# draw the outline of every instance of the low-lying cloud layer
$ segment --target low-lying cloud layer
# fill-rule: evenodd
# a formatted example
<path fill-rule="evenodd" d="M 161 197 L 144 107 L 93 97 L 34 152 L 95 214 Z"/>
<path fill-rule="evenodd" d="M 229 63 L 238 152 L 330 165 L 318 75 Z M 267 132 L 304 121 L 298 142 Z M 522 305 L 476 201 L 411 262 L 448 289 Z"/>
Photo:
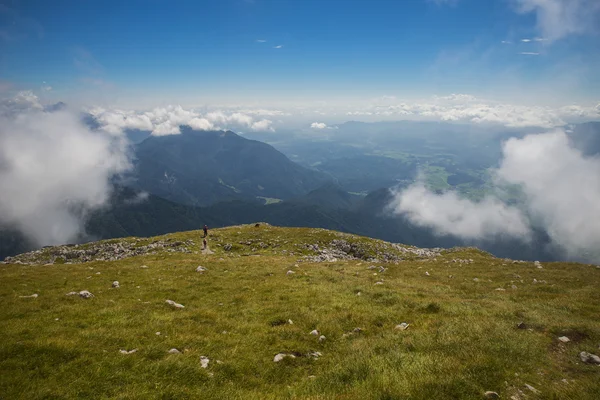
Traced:
<path fill-rule="evenodd" d="M 180 106 L 168 106 L 143 112 L 96 108 L 89 110 L 103 130 L 112 133 L 120 133 L 128 129 L 134 129 L 146 131 L 151 131 L 152 135 L 157 136 L 180 134 L 180 125 L 186 125 L 196 130 L 218 130 L 229 129 L 259 131 L 273 131 L 273 121 L 262 117 L 261 111 L 268 113 L 267 115 L 278 115 L 267 110 L 254 110 L 254 112 L 233 111 L 229 112 L 221 111 L 213 111 L 201 113 L 192 109 L 185 109 Z"/>
<path fill-rule="evenodd" d="M 94 132 L 83 124 L 78 114 L 67 111 L 45 112 L 35 96 L 23 92 L 15 99 L 2 103 L 0 117 L 0 185 L 2 192 L 0 199 L 0 224 L 18 229 L 38 245 L 48 245 L 74 241 L 83 231 L 84 217 L 87 211 L 104 206 L 110 194 L 111 186 L 109 181 L 112 176 L 126 171 L 130 166 L 123 139 L 103 132 Z"/>
<path fill-rule="evenodd" d="M 406 215 L 415 225 L 431 227 L 441 234 L 457 236 L 466 239 L 491 239 L 499 234 L 529 240 L 532 226 L 541 226 L 546 230 L 556 248 L 566 252 L 569 257 L 599 261 L 600 235 L 600 201 L 600 157 L 584 157 L 581 152 L 571 146 L 567 134 L 560 129 L 547 133 L 527 136 L 521 139 L 513 138 L 504 143 L 502 161 L 496 175 L 498 182 L 520 185 L 526 198 L 526 204 L 522 209 L 504 204 L 494 197 L 488 197 L 481 203 L 459 198 L 455 193 L 436 194 L 426 189 L 421 182 L 397 193 L 390 207 L 396 213 Z"/>
<path fill-rule="evenodd" d="M 448 96 L 434 96 L 433 98 L 414 102 L 401 101 L 389 96 L 377 100 L 367 107 L 345 113 L 349 116 L 359 116 L 365 118 L 392 119 L 436 120 L 443 121 L 482 124 L 497 124 L 512 128 L 536 127 L 549 128 L 564 126 L 569 122 L 575 122 L 600 118 L 600 104 L 592 105 L 572 105 L 553 108 L 549 107 L 517 105 L 491 101 L 477 98 L 467 94 L 453 94 Z"/>

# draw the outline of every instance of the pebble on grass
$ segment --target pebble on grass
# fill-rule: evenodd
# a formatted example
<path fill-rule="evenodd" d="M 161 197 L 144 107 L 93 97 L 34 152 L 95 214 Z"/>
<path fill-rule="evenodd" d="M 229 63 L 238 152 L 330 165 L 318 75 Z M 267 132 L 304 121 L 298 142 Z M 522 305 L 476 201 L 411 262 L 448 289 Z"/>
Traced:
<path fill-rule="evenodd" d="M 206 367 L 207 369 L 210 361 L 209 358 L 205 356 L 201 356 L 200 359 L 201 367 L 206 369 Z"/>
<path fill-rule="evenodd" d="M 171 300 L 166 300 L 166 303 L 170 305 L 175 308 L 186 308 L 181 304 L 177 303 Z"/>
<path fill-rule="evenodd" d="M 403 322 L 403 323 L 396 325 L 395 328 L 396 330 L 400 330 L 403 331 L 408 329 L 410 325 L 409 323 Z"/>
<path fill-rule="evenodd" d="M 280 353 L 276 355 L 273 360 L 275 362 L 279 362 L 283 360 L 283 359 L 288 357 L 291 358 L 296 358 L 295 355 L 291 354 Z"/>

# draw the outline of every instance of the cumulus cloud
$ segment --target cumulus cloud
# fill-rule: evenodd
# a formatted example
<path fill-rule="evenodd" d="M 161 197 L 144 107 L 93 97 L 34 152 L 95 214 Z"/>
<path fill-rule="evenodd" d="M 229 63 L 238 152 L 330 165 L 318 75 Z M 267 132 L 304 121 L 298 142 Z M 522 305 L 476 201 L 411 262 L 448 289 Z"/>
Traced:
<path fill-rule="evenodd" d="M 414 225 L 431 227 L 439 234 L 447 235 L 451 234 L 466 239 L 488 239 L 500 235 L 507 235 L 512 237 L 525 238 L 529 237 L 530 231 L 527 221 L 523 214 L 517 209 L 509 207 L 498 200 L 489 198 L 477 203 L 461 198 L 453 192 L 449 192 L 439 195 L 431 192 L 422 183 L 418 183 L 399 193 L 391 204 L 392 211 L 401 214 L 405 214 Z"/>
<path fill-rule="evenodd" d="M 454 193 L 437 194 L 428 190 L 420 183 L 398 192 L 390 206 L 395 213 L 406 215 L 414 224 L 433 228 L 440 234 L 457 236 L 466 239 L 489 239 L 497 235 L 506 235 L 528 240 L 532 226 L 542 226 L 550 237 L 555 247 L 564 251 L 569 257 L 599 261 L 600 225 L 596 223 L 600 218 L 600 158 L 584 157 L 581 152 L 570 145 L 567 134 L 561 129 L 547 133 L 527 136 L 521 139 L 513 138 L 504 143 L 502 163 L 496 173 L 497 182 L 519 185 L 527 199 L 523 210 L 507 205 L 491 195 L 479 203 L 460 198 Z"/>
<path fill-rule="evenodd" d="M 278 45 L 273 47 L 275 49 L 280 49 L 284 47 L 283 45 Z"/>
<path fill-rule="evenodd" d="M 326 129 L 327 127 L 326 123 L 314 122 L 311 124 L 311 128 L 314 129 Z"/>
<path fill-rule="evenodd" d="M 495 124 L 513 128 L 537 127 L 550 128 L 563 126 L 567 123 L 600 118 L 600 108 L 596 106 L 587 106 L 575 105 L 556 108 L 537 106 L 516 105 L 485 100 L 468 94 L 453 94 L 446 96 L 433 96 L 432 98 L 414 102 L 392 101 L 367 106 L 360 110 L 346 112 L 348 116 L 364 116 L 381 119 L 395 119 L 399 117 L 404 119 L 433 120 L 481 124 Z"/>
<path fill-rule="evenodd" d="M 126 111 L 114 109 L 93 108 L 87 111 L 97 120 L 103 130 L 117 135 L 128 129 L 135 129 L 149 131 L 155 136 L 181 134 L 180 125 L 186 125 L 196 130 L 248 129 L 254 131 L 274 131 L 272 120 L 260 117 L 268 115 L 286 115 L 278 110 L 267 110 L 263 109 L 238 111 L 225 111 L 217 110 L 208 112 L 204 114 L 192 109 L 185 109 L 180 106 L 168 106 L 155 108 L 149 111 Z"/>
<path fill-rule="evenodd" d="M 87 211 L 105 206 L 111 190 L 110 178 L 129 169 L 130 165 L 123 139 L 103 132 L 94 132 L 84 125 L 78 115 L 65 110 L 45 112 L 40 109 L 38 100 L 25 93 L 7 103 L 21 104 L 24 99 L 31 104 L 31 108 L 20 107 L 0 116 L 0 185 L 2 192 L 0 199 L 0 221 L 2 225 L 16 228 L 38 245 L 58 244 L 73 241 L 83 233 L 84 217 Z"/>
<path fill-rule="evenodd" d="M 573 34 L 581 34 L 593 32 L 598 26 L 600 11 L 600 3 L 596 0 L 515 0 L 518 12 L 525 14 L 531 13 L 535 14 L 537 23 L 537 28 L 545 39 L 552 41 L 560 39 Z"/>

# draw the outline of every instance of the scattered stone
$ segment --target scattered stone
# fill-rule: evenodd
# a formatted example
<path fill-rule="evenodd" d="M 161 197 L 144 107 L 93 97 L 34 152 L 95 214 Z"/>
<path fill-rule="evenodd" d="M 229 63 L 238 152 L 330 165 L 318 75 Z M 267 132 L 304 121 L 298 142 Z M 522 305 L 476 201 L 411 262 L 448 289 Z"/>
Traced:
<path fill-rule="evenodd" d="M 33 295 L 21 296 L 18 297 L 22 298 L 37 298 L 38 296 L 38 294 L 31 294 Z"/>
<path fill-rule="evenodd" d="M 379 282 L 375 282 L 375 285 L 381 285 L 385 284 L 381 281 L 377 281 Z"/>
<path fill-rule="evenodd" d="M 322 356 L 322 353 L 318 352 L 311 352 L 306 355 L 310 358 L 317 359 Z"/>
<path fill-rule="evenodd" d="M 290 275 L 295 274 L 295 272 L 291 270 L 288 270 L 286 274 L 286 275 Z"/>
<path fill-rule="evenodd" d="M 112 288 L 120 288 L 120 284 L 119 281 L 114 281 L 112 284 Z"/>
<path fill-rule="evenodd" d="M 273 361 L 275 362 L 279 362 L 283 360 L 283 359 L 287 357 L 292 358 L 296 358 L 295 355 L 291 354 L 280 353 L 275 356 Z"/>
<path fill-rule="evenodd" d="M 361 292 L 360 291 L 356 293 L 357 296 L 361 296 Z"/>
<path fill-rule="evenodd" d="M 484 398 L 487 399 L 500 399 L 500 397 L 498 394 L 498 393 L 491 391 L 486 391 L 484 394 Z"/>
<path fill-rule="evenodd" d="M 357 327 L 353 329 L 353 332 L 356 333 L 361 333 L 362 331 L 362 329 L 358 327 Z"/>
<path fill-rule="evenodd" d="M 541 392 L 532 386 L 528 384 L 524 384 L 525 388 L 536 394 L 540 394 Z"/>
<path fill-rule="evenodd" d="M 517 328 L 523 330 L 528 329 L 528 326 L 523 322 L 519 322 L 521 323 L 517 324 Z"/>
<path fill-rule="evenodd" d="M 126 350 L 120 349 L 122 350 L 119 350 L 121 354 L 132 354 L 138 351 L 136 350 L 138 349 L 133 349 L 128 351 Z"/>
<path fill-rule="evenodd" d="M 308 379 L 316 379 L 316 376 L 315 375 L 312 375 L 308 376 Z"/>
<path fill-rule="evenodd" d="M 178 349 L 174 348 L 171 349 L 167 352 L 170 354 L 181 354 L 181 353 Z"/>
<path fill-rule="evenodd" d="M 560 336 L 562 337 L 558 337 L 558 340 L 562 342 L 562 343 L 566 343 L 570 342 L 570 339 L 569 338 L 565 336 Z"/>
<path fill-rule="evenodd" d="M 145 265 L 140 266 L 141 269 L 148 269 L 149 267 Z"/>
<path fill-rule="evenodd" d="M 396 326 L 395 328 L 396 330 L 400 330 L 402 331 L 407 330 L 410 325 L 410 324 L 404 322 Z"/>
<path fill-rule="evenodd" d="M 196 269 L 196 272 L 203 273 L 207 271 L 207 269 L 206 268 L 202 266 L 198 266 Z"/>
<path fill-rule="evenodd" d="M 430 274 L 427 270 L 425 273 L 426 276 L 430 276 Z"/>
<path fill-rule="evenodd" d="M 158 336 L 162 335 L 161 334 L 161 332 L 156 332 L 155 334 Z"/>
<path fill-rule="evenodd" d="M 287 322 L 289 323 L 287 324 L 293 325 L 293 321 L 290 319 L 289 318 Z"/>
<path fill-rule="evenodd" d="M 201 367 L 206 369 L 206 367 L 207 369 L 210 361 L 209 358 L 205 356 L 201 356 L 200 359 Z"/>
<path fill-rule="evenodd" d="M 600 364 L 600 357 L 596 355 L 583 351 L 579 355 L 582 362 L 592 364 Z"/>
<path fill-rule="evenodd" d="M 543 267 L 539 261 L 534 261 L 534 267 L 535 265 L 538 269 L 542 269 Z"/>
<path fill-rule="evenodd" d="M 171 300 L 166 300 L 166 303 L 170 305 L 175 308 L 186 308 L 181 304 L 177 303 Z"/>
<path fill-rule="evenodd" d="M 511 288 L 513 289 L 517 289 L 517 286 L 516 285 L 512 285 Z"/>
<path fill-rule="evenodd" d="M 312 335 L 317 336 L 319 335 L 319 331 L 315 329 L 315 330 L 312 331 L 308 334 Z"/>
<path fill-rule="evenodd" d="M 84 290 L 77 293 L 75 294 L 77 294 L 82 298 L 87 299 L 95 297 L 92 293 L 86 290 Z M 73 293 L 72 291 L 71 293 Z M 68 295 L 70 295 L 69 293 Z"/>
<path fill-rule="evenodd" d="M 320 341 L 318 342 L 322 342 L 326 340 L 326 337 L 323 335 L 321 335 L 318 340 Z"/>
<path fill-rule="evenodd" d="M 474 283 L 475 282 L 479 282 L 479 279 L 477 278 L 473 278 Z"/>
<path fill-rule="evenodd" d="M 505 289 L 503 288 L 496 288 L 495 291 L 505 291 Z"/>
<path fill-rule="evenodd" d="M 226 251 L 230 251 L 232 248 L 232 244 L 225 244 L 223 247 L 224 250 Z"/>

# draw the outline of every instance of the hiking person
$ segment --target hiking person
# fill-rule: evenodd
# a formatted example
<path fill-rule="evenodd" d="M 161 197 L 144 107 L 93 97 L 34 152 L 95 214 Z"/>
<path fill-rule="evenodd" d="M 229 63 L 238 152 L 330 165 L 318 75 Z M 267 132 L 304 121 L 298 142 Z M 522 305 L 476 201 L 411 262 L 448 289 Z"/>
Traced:
<path fill-rule="evenodd" d="M 204 233 L 204 237 L 207 237 L 208 233 L 208 228 L 206 224 L 205 224 L 203 228 Z"/>

